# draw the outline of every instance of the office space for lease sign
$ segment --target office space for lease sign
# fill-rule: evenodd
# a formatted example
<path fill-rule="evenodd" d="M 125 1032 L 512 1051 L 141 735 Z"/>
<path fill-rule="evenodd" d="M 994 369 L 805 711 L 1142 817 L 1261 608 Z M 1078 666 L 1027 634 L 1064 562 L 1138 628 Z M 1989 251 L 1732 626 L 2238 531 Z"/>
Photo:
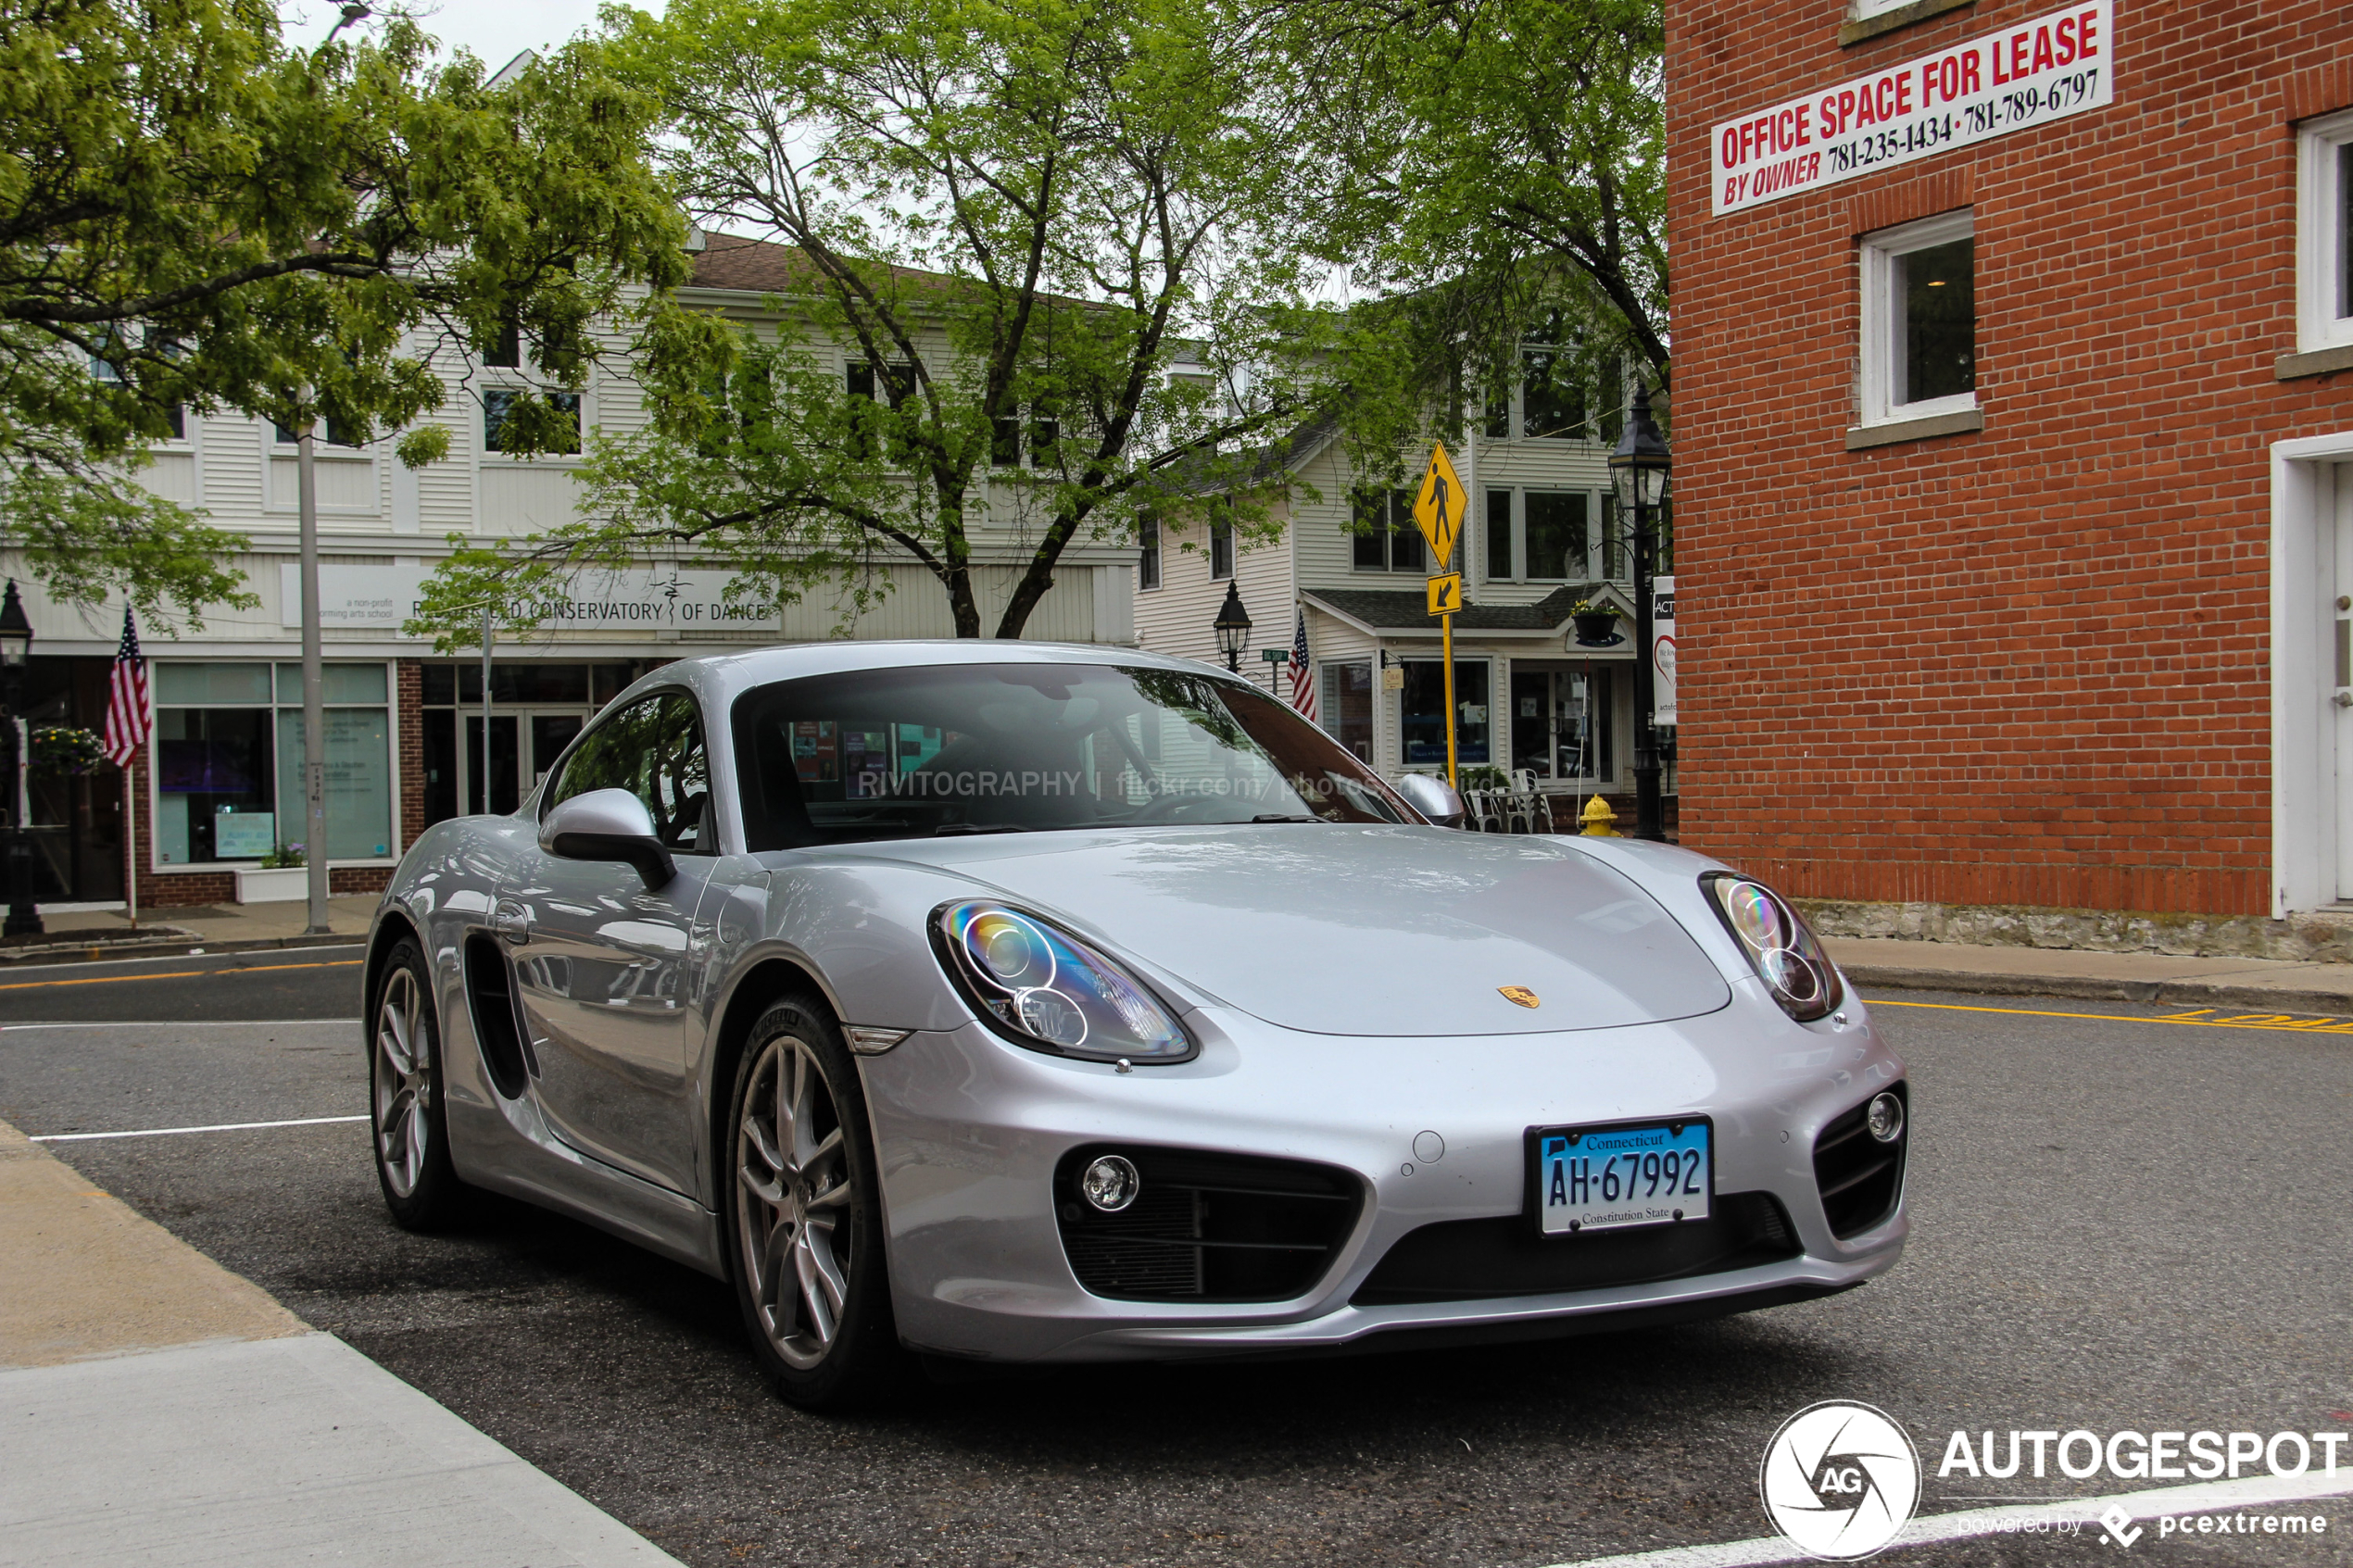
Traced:
<path fill-rule="evenodd" d="M 1712 136 L 1712 212 L 1719 216 L 2106 106 L 2112 98 L 2113 34 L 2111 0 L 2094 0 L 1716 125 Z"/>

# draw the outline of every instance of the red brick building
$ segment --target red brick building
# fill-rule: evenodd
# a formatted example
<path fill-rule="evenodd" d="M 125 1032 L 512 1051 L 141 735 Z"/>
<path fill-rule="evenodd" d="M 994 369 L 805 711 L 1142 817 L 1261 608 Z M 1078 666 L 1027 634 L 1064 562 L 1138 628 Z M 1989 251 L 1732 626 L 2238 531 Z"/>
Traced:
<path fill-rule="evenodd" d="M 2353 898 L 2353 10 L 2315 0 L 2265 6 L 2025 1 L 1667 0 L 1683 838 L 1815 897 L 2276 916 Z"/>

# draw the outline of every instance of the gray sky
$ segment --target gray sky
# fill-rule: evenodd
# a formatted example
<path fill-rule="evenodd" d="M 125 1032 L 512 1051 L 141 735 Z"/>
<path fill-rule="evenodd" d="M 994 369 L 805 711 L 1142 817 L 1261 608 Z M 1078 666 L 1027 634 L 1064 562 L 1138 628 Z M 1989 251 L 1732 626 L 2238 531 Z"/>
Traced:
<path fill-rule="evenodd" d="M 468 47 L 495 71 L 524 48 L 547 49 L 594 25 L 598 0 L 418 0 L 415 10 L 422 25 L 446 45 Z M 339 15 L 340 6 L 330 0 L 293 0 L 279 6 L 288 43 L 307 45 L 324 36 Z M 664 7 L 664 0 L 633 0 L 636 6 L 659 14 Z"/>

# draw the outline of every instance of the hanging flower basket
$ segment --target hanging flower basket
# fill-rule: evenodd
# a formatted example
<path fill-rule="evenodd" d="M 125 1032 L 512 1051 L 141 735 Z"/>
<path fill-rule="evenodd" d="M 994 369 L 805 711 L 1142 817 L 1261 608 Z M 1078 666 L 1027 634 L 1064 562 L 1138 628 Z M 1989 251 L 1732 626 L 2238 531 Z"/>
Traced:
<path fill-rule="evenodd" d="M 1596 608 L 1580 608 L 1571 612 L 1579 646 L 1611 646 L 1621 640 L 1614 630 L 1619 614 L 1615 608 L 1606 605 Z"/>
<path fill-rule="evenodd" d="M 100 738 L 86 729 L 63 726 L 37 726 L 30 729 L 30 767 L 34 775 L 51 777 L 82 775 L 94 771 L 107 761 Z"/>

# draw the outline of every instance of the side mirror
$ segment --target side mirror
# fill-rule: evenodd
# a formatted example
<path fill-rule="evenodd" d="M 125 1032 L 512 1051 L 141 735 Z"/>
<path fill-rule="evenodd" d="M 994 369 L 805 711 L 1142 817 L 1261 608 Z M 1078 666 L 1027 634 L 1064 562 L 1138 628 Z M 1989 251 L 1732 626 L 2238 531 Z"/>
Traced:
<path fill-rule="evenodd" d="M 672 853 L 657 837 L 651 815 L 643 801 L 624 788 L 607 788 L 590 791 L 560 802 L 547 812 L 540 826 L 539 844 L 544 852 L 564 859 L 625 862 L 635 869 L 648 890 L 668 885 L 677 875 Z"/>
<path fill-rule="evenodd" d="M 1465 803 L 1457 791 L 1441 776 L 1406 771 L 1395 780 L 1392 787 L 1417 811 L 1437 826 L 1460 829 L 1466 814 Z"/>

